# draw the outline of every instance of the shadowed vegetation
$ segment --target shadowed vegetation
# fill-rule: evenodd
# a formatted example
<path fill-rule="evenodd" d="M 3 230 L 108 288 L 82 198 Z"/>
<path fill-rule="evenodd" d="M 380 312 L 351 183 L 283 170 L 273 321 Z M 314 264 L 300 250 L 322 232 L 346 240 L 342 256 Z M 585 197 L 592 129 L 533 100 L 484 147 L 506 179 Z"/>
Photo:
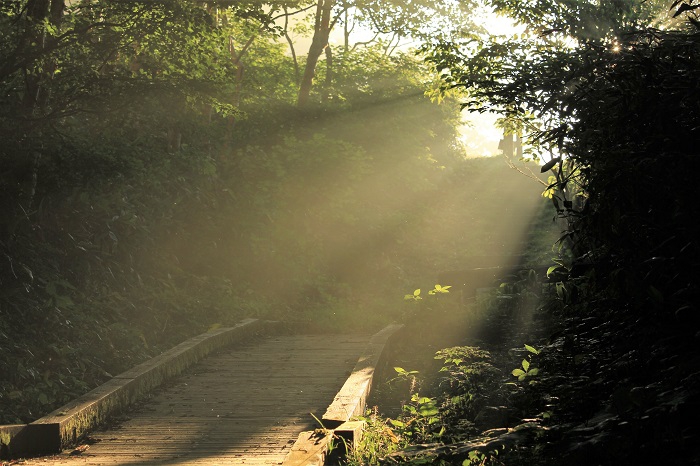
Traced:
<path fill-rule="evenodd" d="M 697 308 L 697 205 L 693 202 L 697 160 L 698 98 L 696 80 L 700 47 L 695 2 L 674 2 L 671 9 L 676 21 L 691 12 L 681 23 L 662 25 L 633 7 L 608 16 L 610 28 L 595 19 L 598 12 L 587 17 L 584 8 L 573 23 L 556 9 L 571 2 L 548 2 L 544 10 L 524 2 L 494 2 L 498 6 L 539 31 L 521 44 L 485 44 L 473 58 L 467 44 L 437 43 L 431 59 L 442 67 L 447 86 L 464 87 L 470 91 L 466 105 L 476 109 L 493 108 L 503 112 L 503 126 L 529 140 L 529 155 L 538 157 L 551 175 L 548 193 L 559 216 L 568 223 L 561 240 L 564 253 L 547 273 L 559 274 L 554 284 L 542 284 L 531 272 L 502 285 L 483 312 L 483 325 L 473 327 L 460 346 L 435 353 L 443 369 L 431 385 L 433 367 L 421 366 L 425 383 L 415 382 L 402 410 L 394 420 L 370 419 L 383 435 L 384 444 L 356 460 L 386 464 L 658 464 L 699 464 L 697 423 L 692 414 L 698 405 Z M 398 373 L 416 375 L 407 364 Z"/>

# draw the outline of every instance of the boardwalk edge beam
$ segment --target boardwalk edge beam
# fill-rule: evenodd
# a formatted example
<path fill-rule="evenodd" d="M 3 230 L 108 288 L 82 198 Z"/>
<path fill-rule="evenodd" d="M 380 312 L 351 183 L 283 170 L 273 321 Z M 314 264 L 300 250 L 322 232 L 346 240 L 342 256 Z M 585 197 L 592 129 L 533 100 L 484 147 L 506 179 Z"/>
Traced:
<path fill-rule="evenodd" d="M 361 438 L 365 425 L 365 421 L 351 421 L 351 418 L 363 415 L 368 397 L 372 388 L 375 376 L 386 362 L 386 349 L 394 335 L 403 328 L 403 324 L 391 324 L 372 336 L 350 375 L 327 409 L 322 418 L 322 425 L 328 429 L 325 436 L 318 436 L 318 431 L 305 431 L 300 434 L 290 452 L 282 463 L 283 466 L 323 466 L 325 462 L 333 441 L 341 441 L 344 447 L 354 448 Z"/>
<path fill-rule="evenodd" d="M 351 374 L 323 415 L 322 420 L 325 426 L 336 426 L 348 421 L 354 417 L 364 415 L 367 400 L 371 390 L 375 375 L 382 365 L 386 354 L 385 350 L 390 340 L 404 325 L 398 324 L 390 324 L 372 337 L 363 353 L 360 357 Z"/>

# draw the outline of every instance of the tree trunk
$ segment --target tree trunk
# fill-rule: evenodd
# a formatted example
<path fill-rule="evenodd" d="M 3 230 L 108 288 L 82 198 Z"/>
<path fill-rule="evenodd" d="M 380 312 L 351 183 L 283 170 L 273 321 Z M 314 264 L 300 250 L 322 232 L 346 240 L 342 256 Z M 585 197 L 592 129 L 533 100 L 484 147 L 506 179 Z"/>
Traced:
<path fill-rule="evenodd" d="M 38 47 L 42 52 L 46 49 L 47 33 L 44 29 L 43 22 L 48 19 L 54 26 L 60 27 L 65 7 L 65 0 L 30 0 L 27 4 L 27 14 L 24 38 L 25 44 L 37 44 L 29 46 Z M 56 64 L 51 60 L 36 70 L 24 67 L 25 86 L 25 92 L 22 103 L 24 113 L 31 120 L 37 112 L 46 107 L 49 96 L 49 89 L 45 82 L 52 79 Z M 25 211 L 30 211 L 34 202 L 39 178 L 39 165 L 42 154 L 42 147 L 36 147 L 36 137 L 29 137 L 25 141 L 27 152 L 32 154 L 30 176 L 27 182 L 27 188 L 21 193 L 24 197 L 21 202 Z"/>
<path fill-rule="evenodd" d="M 345 54 L 349 53 L 350 47 L 349 43 L 350 39 L 350 34 L 352 29 L 349 26 L 349 10 L 348 6 L 344 1 L 343 5 L 344 23 L 344 32 L 343 30 L 344 42 L 343 49 Z"/>
<path fill-rule="evenodd" d="M 329 36 L 332 28 L 331 23 L 331 16 L 334 0 L 318 0 L 316 15 L 315 28 L 299 90 L 298 97 L 298 107 L 304 107 L 308 102 L 315 74 L 316 66 L 321 55 L 328 46 Z"/>
<path fill-rule="evenodd" d="M 333 57 L 332 50 L 330 46 L 325 48 L 326 66 L 326 71 L 323 96 L 324 100 L 329 100 L 330 98 L 331 92 L 330 92 L 333 79 Z"/>
<path fill-rule="evenodd" d="M 62 21 L 65 8 L 65 0 L 51 0 L 50 7 L 50 17 L 51 23 L 59 27 Z"/>
<path fill-rule="evenodd" d="M 37 27 L 48 17 L 50 4 L 49 0 L 30 0 L 27 4 L 26 12 L 27 12 L 26 30 L 24 40 L 28 44 L 32 44 L 32 47 L 44 48 L 45 34 Z M 25 85 L 25 92 L 23 98 L 23 108 L 27 116 L 31 116 L 35 108 L 39 98 L 40 80 L 40 76 L 32 70 L 24 69 Z"/>
<path fill-rule="evenodd" d="M 287 6 L 283 7 L 285 15 L 284 26 L 283 28 L 285 37 L 289 46 L 293 62 L 295 75 L 295 83 L 299 86 L 300 80 L 300 69 L 293 41 L 289 33 L 288 27 L 289 25 L 289 14 Z"/>
<path fill-rule="evenodd" d="M 46 46 L 46 32 L 37 27 L 47 19 L 55 26 L 60 27 L 65 6 L 65 0 L 30 0 L 27 5 L 27 27 L 24 40 L 28 43 L 35 43 L 42 51 Z M 42 78 L 51 79 L 55 64 L 49 63 L 37 72 L 25 68 L 25 94 L 23 100 L 24 111 L 30 116 L 38 106 L 39 107 L 46 103 L 48 96 L 41 84 Z"/>

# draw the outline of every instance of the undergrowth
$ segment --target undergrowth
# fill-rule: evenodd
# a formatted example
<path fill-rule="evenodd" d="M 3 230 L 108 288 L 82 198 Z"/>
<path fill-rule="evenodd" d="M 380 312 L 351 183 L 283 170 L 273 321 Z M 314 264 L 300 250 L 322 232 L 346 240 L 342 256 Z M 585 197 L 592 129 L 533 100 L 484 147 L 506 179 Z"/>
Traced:
<path fill-rule="evenodd" d="M 463 333 L 451 341 L 460 344 L 435 350 L 437 343 L 445 341 L 446 333 L 441 331 L 459 324 L 453 321 L 436 327 L 430 337 L 416 331 L 425 323 L 408 322 L 406 331 L 394 350 L 393 360 L 406 364 L 413 364 L 419 368 L 394 366 L 388 371 L 393 373 L 378 389 L 372 401 L 381 407 L 365 418 L 371 432 L 347 460 L 349 465 L 366 465 L 399 463 L 422 464 L 501 464 L 507 452 L 501 445 L 490 444 L 487 439 L 523 425 L 543 425 L 550 416 L 541 401 L 528 393 L 540 383 L 541 351 L 538 347 L 546 325 L 538 315 L 540 297 L 552 292 L 552 286 L 529 270 L 515 281 L 481 295 L 460 315 Z M 433 301 L 430 315 L 434 316 L 437 307 L 450 308 L 454 306 L 454 299 L 445 303 L 446 296 L 442 295 Z M 523 421 L 532 412 L 532 419 Z M 426 359 L 426 354 L 432 354 L 431 360 Z"/>
<path fill-rule="evenodd" d="M 692 440 L 700 434 L 693 414 L 700 404 L 697 371 L 700 362 L 690 342 L 675 322 L 656 327 L 651 320 L 634 316 L 621 300 L 597 298 L 574 302 L 569 294 L 561 292 L 562 282 L 549 284 L 527 271 L 520 278 L 493 291 L 471 309 L 470 330 L 459 345 L 436 350 L 409 326 L 393 357 L 405 367 L 395 366 L 372 400 L 381 414 L 374 412 L 366 418 L 371 432 L 347 460 L 349 465 L 433 464 L 438 465 L 578 465 L 661 464 L 684 465 L 700 464 L 700 460 Z M 432 365 L 424 356 L 433 354 Z"/>

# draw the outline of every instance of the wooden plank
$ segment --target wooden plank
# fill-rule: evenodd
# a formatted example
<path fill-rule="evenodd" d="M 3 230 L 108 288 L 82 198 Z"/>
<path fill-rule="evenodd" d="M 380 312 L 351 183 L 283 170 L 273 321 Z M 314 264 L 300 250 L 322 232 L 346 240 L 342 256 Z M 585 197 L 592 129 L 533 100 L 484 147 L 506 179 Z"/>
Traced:
<path fill-rule="evenodd" d="M 347 449 L 355 447 L 360 440 L 366 424 L 364 421 L 349 421 L 342 424 L 333 430 L 317 429 L 314 431 L 305 431 L 300 434 L 290 451 L 282 462 L 282 466 L 323 466 L 330 452 L 332 444 L 335 451 L 338 448 L 342 449 L 341 454 L 347 454 Z"/>
<path fill-rule="evenodd" d="M 338 439 L 339 447 L 354 449 L 361 440 L 364 430 L 366 427 L 366 422 L 361 420 L 357 420 L 355 421 L 351 421 L 345 422 L 339 426 L 334 431 L 334 436 Z"/>
<path fill-rule="evenodd" d="M 21 447 L 25 442 L 23 438 L 26 434 L 25 430 L 26 428 L 26 424 L 20 424 L 18 425 L 4 425 L 0 426 L 0 459 L 9 459 L 15 457 L 15 455 L 21 452 Z"/>
<path fill-rule="evenodd" d="M 391 337 L 404 326 L 399 324 L 393 324 L 386 327 L 372 337 L 354 368 L 352 373 L 327 409 L 322 419 L 326 427 L 334 427 L 341 423 L 348 421 L 353 417 L 363 415 L 365 410 L 366 402 L 371 390 L 374 376 L 382 358 L 385 349 Z"/>
<path fill-rule="evenodd" d="M 300 433 L 291 450 L 282 462 L 282 466 L 323 466 L 327 455 L 332 436 L 331 431 L 326 431 L 322 434 L 318 433 L 323 430 L 319 429 L 318 431 L 305 431 Z"/>
<path fill-rule="evenodd" d="M 29 456 L 56 453 L 73 444 L 88 432 L 104 422 L 113 414 L 123 410 L 149 391 L 167 379 L 181 373 L 214 350 L 250 335 L 263 327 L 264 323 L 255 319 L 246 319 L 234 327 L 217 329 L 192 338 L 164 353 L 117 376 L 106 383 L 38 420 L 27 425 L 20 436 L 10 440 L 8 449 L 12 450 L 14 455 Z"/>

